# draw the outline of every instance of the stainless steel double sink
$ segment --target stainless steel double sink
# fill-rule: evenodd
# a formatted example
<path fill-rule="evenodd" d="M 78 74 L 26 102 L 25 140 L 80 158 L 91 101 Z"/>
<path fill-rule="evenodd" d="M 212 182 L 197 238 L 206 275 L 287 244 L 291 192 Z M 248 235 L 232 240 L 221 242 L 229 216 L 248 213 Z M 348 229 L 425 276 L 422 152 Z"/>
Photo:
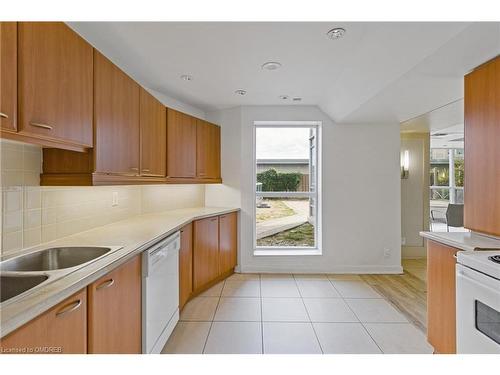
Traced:
<path fill-rule="evenodd" d="M 35 288 L 58 279 L 74 271 L 121 248 L 116 246 L 110 247 L 58 247 L 45 249 L 14 257 L 0 262 L 0 303 L 11 300 Z"/>

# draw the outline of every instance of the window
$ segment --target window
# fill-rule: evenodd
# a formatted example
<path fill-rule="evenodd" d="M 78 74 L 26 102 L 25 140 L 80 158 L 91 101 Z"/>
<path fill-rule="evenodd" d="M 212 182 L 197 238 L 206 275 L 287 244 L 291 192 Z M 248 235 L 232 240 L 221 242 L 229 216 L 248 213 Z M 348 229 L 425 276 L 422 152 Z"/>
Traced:
<path fill-rule="evenodd" d="M 273 254 L 290 250 L 312 251 L 316 254 L 320 249 L 320 188 L 319 178 L 320 174 L 319 153 L 320 124 L 316 122 L 300 123 L 267 123 L 257 122 L 255 126 L 254 149 L 255 172 L 254 176 L 255 210 L 254 243 L 256 250 L 261 251 L 272 250 Z"/>
<path fill-rule="evenodd" d="M 453 203 L 463 203 L 464 162 L 464 150 L 456 148 L 452 149 L 446 149 L 432 148 L 430 159 L 431 164 L 430 169 L 430 179 L 431 201 L 441 201 Z"/>

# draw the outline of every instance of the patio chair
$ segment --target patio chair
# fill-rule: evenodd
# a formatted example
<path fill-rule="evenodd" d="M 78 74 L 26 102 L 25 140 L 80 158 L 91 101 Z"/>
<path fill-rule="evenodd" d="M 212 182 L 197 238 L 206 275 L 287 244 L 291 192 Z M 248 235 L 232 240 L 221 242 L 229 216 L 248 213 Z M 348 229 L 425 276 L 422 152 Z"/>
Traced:
<path fill-rule="evenodd" d="M 447 231 L 449 231 L 449 227 L 464 227 L 464 221 L 463 212 L 464 204 L 449 204 L 446 211 L 445 216 L 440 218 L 434 214 L 441 212 L 437 210 L 431 210 L 431 227 L 433 222 L 441 222 L 447 224 Z"/>

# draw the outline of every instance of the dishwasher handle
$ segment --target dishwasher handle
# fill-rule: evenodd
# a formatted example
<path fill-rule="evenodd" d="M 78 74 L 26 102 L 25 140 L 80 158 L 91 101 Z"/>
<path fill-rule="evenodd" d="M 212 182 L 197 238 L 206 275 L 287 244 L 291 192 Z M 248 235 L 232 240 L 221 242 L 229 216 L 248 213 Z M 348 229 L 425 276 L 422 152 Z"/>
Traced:
<path fill-rule="evenodd" d="M 171 253 L 176 252 L 180 250 L 180 233 L 176 232 L 175 234 L 160 242 L 153 246 L 149 249 L 143 252 L 143 277 L 147 277 L 149 274 L 151 269 L 158 263 L 165 260 Z"/>

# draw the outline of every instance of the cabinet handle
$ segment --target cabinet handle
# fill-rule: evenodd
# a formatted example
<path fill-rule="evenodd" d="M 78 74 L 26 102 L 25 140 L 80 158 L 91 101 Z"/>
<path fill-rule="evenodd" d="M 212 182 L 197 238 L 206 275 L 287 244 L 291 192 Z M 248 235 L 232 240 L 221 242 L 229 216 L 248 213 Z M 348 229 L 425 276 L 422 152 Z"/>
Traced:
<path fill-rule="evenodd" d="M 96 287 L 96 290 L 104 289 L 112 286 L 114 283 L 115 282 L 114 279 L 110 279 L 105 281 Z"/>
<path fill-rule="evenodd" d="M 142 169 L 142 171 L 146 172 L 150 172 L 150 169 Z"/>
<path fill-rule="evenodd" d="M 82 302 L 79 298 L 79 300 L 73 302 L 65 306 L 60 310 L 56 313 L 56 316 L 61 316 L 70 312 L 74 311 L 80 307 L 82 303 Z"/>
<path fill-rule="evenodd" d="M 46 129 L 51 130 L 53 129 L 53 127 L 49 125 L 41 123 L 33 122 L 28 123 L 33 126 Z"/>
<path fill-rule="evenodd" d="M 218 218 L 214 218 L 210 219 L 210 221 L 216 221 L 217 219 Z"/>
<path fill-rule="evenodd" d="M 8 115 L 2 112 L 0 112 L 0 117 L 3 118 L 7 119 L 10 117 Z"/>

